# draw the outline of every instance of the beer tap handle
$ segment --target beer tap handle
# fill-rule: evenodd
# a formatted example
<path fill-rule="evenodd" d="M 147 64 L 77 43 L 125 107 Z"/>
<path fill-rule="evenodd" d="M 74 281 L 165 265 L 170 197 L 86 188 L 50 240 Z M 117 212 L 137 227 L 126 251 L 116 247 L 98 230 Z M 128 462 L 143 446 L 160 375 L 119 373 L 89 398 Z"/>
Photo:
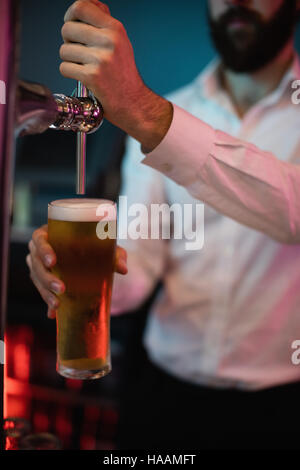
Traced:
<path fill-rule="evenodd" d="M 77 147 L 76 151 L 77 169 L 76 192 L 77 194 L 81 195 L 85 194 L 86 174 L 86 132 L 77 131 Z M 77 83 L 77 97 L 88 97 L 88 91 L 86 87 L 79 81 Z"/>

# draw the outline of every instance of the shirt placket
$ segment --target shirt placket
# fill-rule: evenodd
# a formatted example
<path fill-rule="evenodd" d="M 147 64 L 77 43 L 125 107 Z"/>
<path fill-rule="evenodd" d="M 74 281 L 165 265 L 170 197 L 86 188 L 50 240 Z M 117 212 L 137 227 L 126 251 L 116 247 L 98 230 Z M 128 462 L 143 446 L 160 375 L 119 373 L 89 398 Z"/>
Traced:
<path fill-rule="evenodd" d="M 210 320 L 206 330 L 204 351 L 205 351 L 204 371 L 208 376 L 217 375 L 218 369 L 222 359 L 222 353 L 224 341 L 224 332 L 227 331 L 231 316 L 231 296 L 234 277 L 234 256 L 235 252 L 234 243 L 234 234 L 231 220 L 223 218 L 220 229 L 224 235 L 223 240 L 223 245 L 219 248 L 219 252 L 215 267 L 213 283 L 214 286 L 212 298 Z"/>

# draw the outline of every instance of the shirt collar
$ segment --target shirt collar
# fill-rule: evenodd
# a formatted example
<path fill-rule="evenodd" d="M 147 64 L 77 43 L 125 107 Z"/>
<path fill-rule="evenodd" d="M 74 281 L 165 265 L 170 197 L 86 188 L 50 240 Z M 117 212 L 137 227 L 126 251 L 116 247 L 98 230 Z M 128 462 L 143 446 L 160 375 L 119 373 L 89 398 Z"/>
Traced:
<path fill-rule="evenodd" d="M 196 79 L 196 83 L 200 88 L 202 96 L 207 99 L 213 99 L 218 93 L 226 93 L 222 87 L 219 72 L 220 72 L 221 60 L 216 58 L 206 66 L 204 70 Z M 300 79 L 300 60 L 298 55 L 295 51 L 294 59 L 292 64 L 283 77 L 277 88 L 262 100 L 260 102 L 269 105 L 274 104 L 280 100 L 287 91 L 290 93 L 291 89 L 291 83 L 295 80 Z"/>
<path fill-rule="evenodd" d="M 206 98 L 210 98 L 214 97 L 217 93 L 221 91 L 222 89 L 219 76 L 219 72 L 221 64 L 220 60 L 216 58 L 211 62 L 210 62 L 196 79 L 196 84 L 198 85 L 202 95 Z"/>

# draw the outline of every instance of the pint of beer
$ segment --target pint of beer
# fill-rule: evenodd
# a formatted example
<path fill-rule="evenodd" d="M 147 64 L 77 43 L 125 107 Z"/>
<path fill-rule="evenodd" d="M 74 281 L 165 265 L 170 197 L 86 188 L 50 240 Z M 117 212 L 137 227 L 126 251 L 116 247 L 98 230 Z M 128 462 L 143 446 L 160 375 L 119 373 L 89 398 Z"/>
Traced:
<path fill-rule="evenodd" d="M 111 371 L 110 348 L 110 305 L 113 279 L 116 243 L 116 207 L 112 201 L 93 199 L 77 199 L 55 200 L 48 205 L 48 224 L 49 242 L 57 255 L 57 263 L 53 269 L 53 273 L 65 283 L 66 289 L 64 294 L 60 295 L 60 304 L 57 314 L 57 370 L 61 375 L 75 379 L 93 379 L 102 377 Z"/>

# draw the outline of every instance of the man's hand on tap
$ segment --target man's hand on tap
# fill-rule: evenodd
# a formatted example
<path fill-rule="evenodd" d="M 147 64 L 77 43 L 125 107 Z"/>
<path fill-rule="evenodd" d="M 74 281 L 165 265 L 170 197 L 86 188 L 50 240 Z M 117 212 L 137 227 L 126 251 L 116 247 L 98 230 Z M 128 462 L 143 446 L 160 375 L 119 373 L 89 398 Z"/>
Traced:
<path fill-rule="evenodd" d="M 30 271 L 30 276 L 34 284 L 38 290 L 41 296 L 48 306 L 48 317 L 52 319 L 56 317 L 56 311 L 59 306 L 59 295 L 65 292 L 66 287 L 62 281 L 53 274 L 52 275 L 51 269 L 55 266 L 57 261 L 55 252 L 48 242 L 48 226 L 45 225 L 40 228 L 35 230 L 29 243 L 29 249 L 30 253 L 26 256 L 26 261 Z M 122 274 L 127 274 L 127 252 L 121 247 L 117 246 L 115 264 L 115 272 Z"/>
<path fill-rule="evenodd" d="M 162 140 L 170 127 L 173 115 L 173 108 L 171 103 L 151 91 L 144 83 L 137 69 L 132 46 L 122 23 L 111 16 L 108 6 L 97 0 L 78 0 L 67 11 L 64 18 L 65 23 L 61 30 L 64 42 L 60 50 L 60 56 L 63 61 L 59 68 L 63 76 L 80 81 L 91 90 L 103 106 L 105 118 L 139 141 L 146 152 L 153 150 Z"/>

